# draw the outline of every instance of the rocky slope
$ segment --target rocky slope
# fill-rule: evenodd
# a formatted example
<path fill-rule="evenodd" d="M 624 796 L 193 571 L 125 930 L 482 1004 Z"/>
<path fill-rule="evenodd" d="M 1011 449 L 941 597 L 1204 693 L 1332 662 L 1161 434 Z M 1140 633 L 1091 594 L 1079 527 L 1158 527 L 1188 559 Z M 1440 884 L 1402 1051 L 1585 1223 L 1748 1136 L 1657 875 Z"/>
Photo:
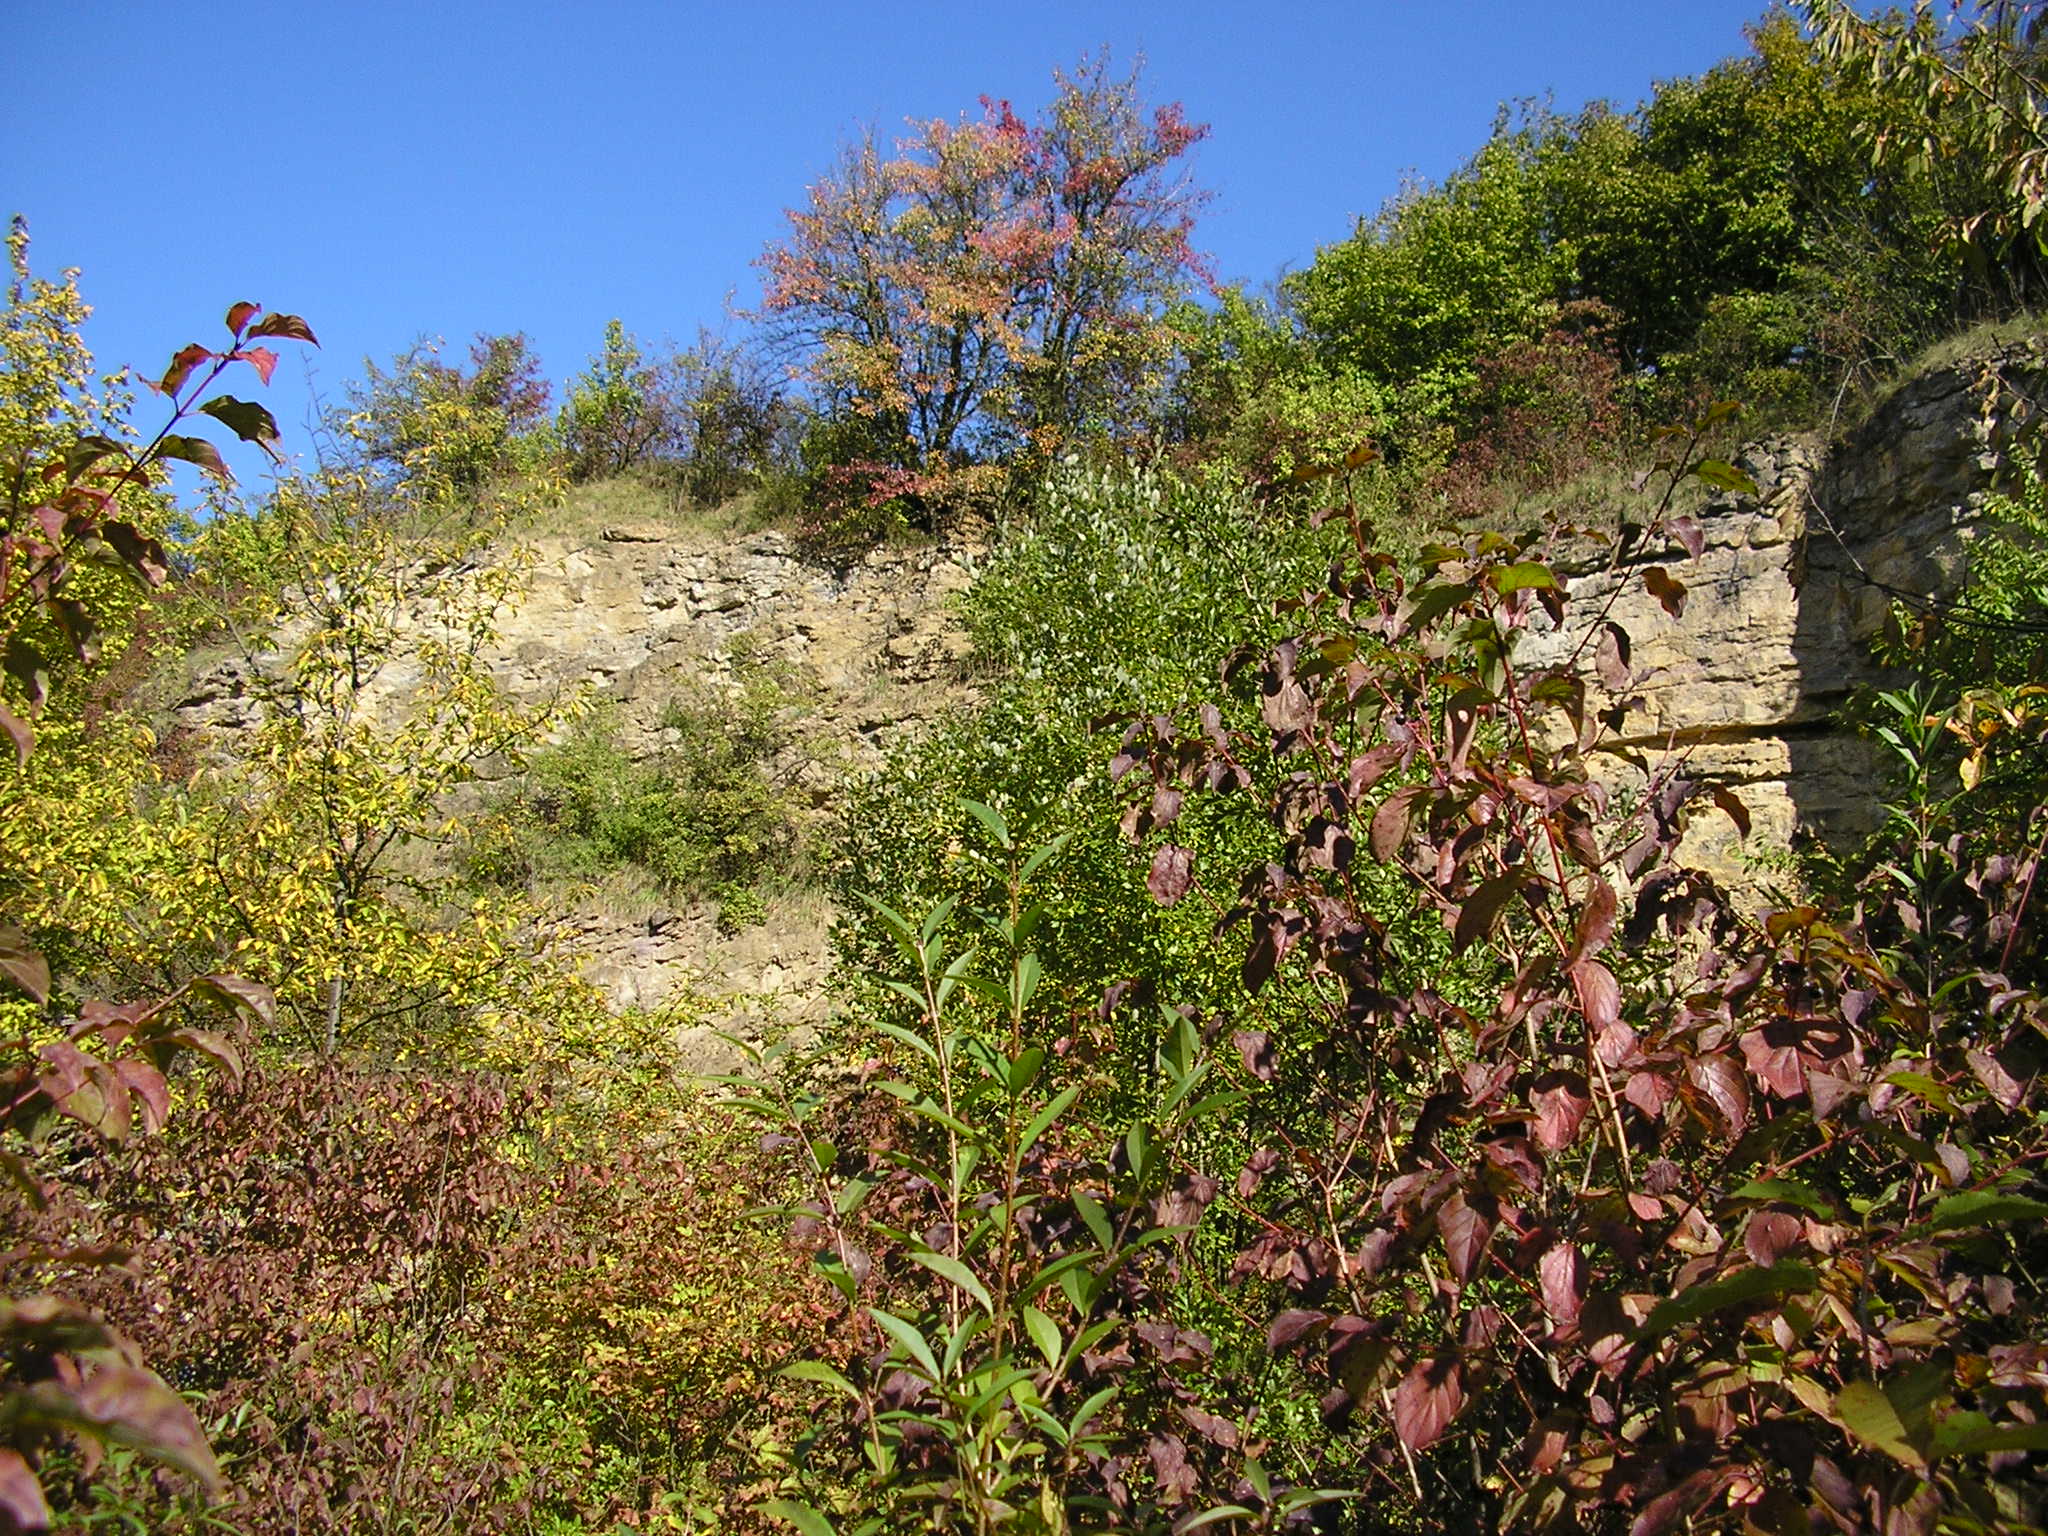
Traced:
<path fill-rule="evenodd" d="M 620 745 L 639 756 L 662 746 L 664 708 L 680 693 L 731 684 L 738 663 L 784 664 L 803 684 L 790 762 L 772 765 L 779 777 L 804 789 L 823 815 L 842 777 L 876 767 L 891 744 L 944 714 L 972 704 L 968 643 L 946 601 L 969 583 L 976 555 L 972 547 L 883 548 L 841 571 L 804 561 L 781 533 L 766 531 L 729 539 L 652 520 L 615 523 L 589 535 L 545 535 L 531 541 L 536 559 L 530 589 L 518 606 L 502 614 L 487 664 L 508 693 L 525 703 L 587 691 L 611 704 Z M 824 1015 L 831 911 L 815 894 L 772 903 L 765 923 L 722 933 L 715 909 L 671 906 L 644 891 L 600 894 L 559 915 L 559 936 L 615 1005 L 651 1008 L 691 1001 L 682 1041 L 688 1065 L 703 1069 L 727 1064 L 715 1032 L 810 1024 Z M 203 733 L 237 730 L 254 715 L 245 660 L 229 654 L 199 672 L 171 711 L 179 725 Z M 405 690 L 402 666 L 379 681 L 391 693 Z"/>

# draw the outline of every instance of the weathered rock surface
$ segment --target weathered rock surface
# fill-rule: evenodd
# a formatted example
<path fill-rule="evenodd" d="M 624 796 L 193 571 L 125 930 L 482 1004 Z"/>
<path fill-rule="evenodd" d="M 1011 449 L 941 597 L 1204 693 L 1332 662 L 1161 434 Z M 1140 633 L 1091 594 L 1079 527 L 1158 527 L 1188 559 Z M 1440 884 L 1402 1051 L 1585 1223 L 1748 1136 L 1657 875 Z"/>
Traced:
<path fill-rule="evenodd" d="M 1638 703 L 1612 747 L 1611 776 L 1619 786 L 1641 785 L 1644 769 L 1671 750 L 1685 754 L 1687 776 L 1732 787 L 1754 817 L 1746 849 L 1725 817 L 1698 817 L 1688 834 L 1687 855 L 1724 874 L 1741 876 L 1748 854 L 1784 848 L 1799 832 L 1854 835 L 1870 829 L 1880 811 L 1880 769 L 1870 745 L 1839 727 L 1838 714 L 1857 686 L 1892 682 L 1870 658 L 1896 592 L 1938 600 L 1958 589 L 1981 504 L 1998 471 L 2003 386 L 2038 395 L 2048 356 L 2024 348 L 1924 374 L 1896 391 L 1861 427 L 1831 449 L 1815 436 L 1753 443 L 1737 462 L 1757 486 L 1757 496 L 1717 492 L 1694 514 L 1706 546 L 1695 561 L 1675 542 L 1641 545 L 1616 561 L 1608 550 L 1582 547 L 1557 563 L 1573 598 L 1573 627 L 1530 637 L 1519 657 L 1534 666 L 1554 663 L 1579 645 L 1592 618 L 1604 613 L 1629 633 Z M 1646 570 L 1664 565 L 1686 588 L 1682 614 L 1672 616 L 1644 583 Z"/>
<path fill-rule="evenodd" d="M 804 683 L 790 761 L 772 767 L 824 808 L 846 775 L 874 767 L 893 743 L 974 700 L 967 664 L 972 647 L 947 602 L 971 581 L 975 552 L 964 548 L 889 548 L 875 551 L 847 570 L 828 569 L 802 559 L 782 534 L 770 530 L 727 540 L 650 521 L 609 526 L 594 537 L 544 536 L 531 541 L 536 559 L 530 591 L 504 614 L 485 662 L 513 699 L 528 703 L 585 692 L 615 705 L 618 740 L 633 755 L 650 755 L 664 744 L 663 710 L 679 693 L 728 685 L 746 663 L 786 664 Z M 659 1007 L 697 999 L 681 1044 L 689 1067 L 729 1069 L 732 1056 L 713 1034 L 816 1024 L 825 1017 L 831 912 L 815 895 L 771 904 L 765 922 L 724 934 L 712 909 L 673 910 L 653 900 L 623 909 L 612 896 L 560 915 L 558 938 L 615 1006 Z M 233 731 L 254 723 L 244 659 L 230 654 L 199 670 L 171 711 L 178 725 L 203 733 Z M 402 660 L 378 679 L 377 693 L 402 698 L 408 675 Z"/>

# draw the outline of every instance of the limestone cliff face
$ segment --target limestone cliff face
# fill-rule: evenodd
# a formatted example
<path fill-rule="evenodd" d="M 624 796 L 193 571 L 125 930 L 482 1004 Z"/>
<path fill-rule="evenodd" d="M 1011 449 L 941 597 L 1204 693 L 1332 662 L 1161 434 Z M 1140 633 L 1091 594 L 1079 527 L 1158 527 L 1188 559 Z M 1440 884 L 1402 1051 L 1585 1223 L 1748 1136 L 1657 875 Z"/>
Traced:
<path fill-rule="evenodd" d="M 732 682 L 736 660 L 786 664 L 804 683 L 791 732 L 804 745 L 775 770 L 826 810 L 845 775 L 873 768 L 893 742 L 975 699 L 966 664 L 971 647 L 947 601 L 970 582 L 976 554 L 968 548 L 882 549 L 842 571 L 801 560 L 783 535 L 770 531 L 727 539 L 653 522 L 632 522 L 585 536 L 545 535 L 530 541 L 536 558 L 530 590 L 504 614 L 485 661 L 509 694 L 524 703 L 582 692 L 614 704 L 620 744 L 638 756 L 663 745 L 663 708 L 678 694 Z M 594 901 L 559 914 L 559 937 L 616 1006 L 660 1007 L 692 991 L 710 1000 L 710 1023 L 681 1040 L 688 1066 L 726 1069 L 710 1032 L 812 1023 L 823 1017 L 830 909 L 814 895 L 773 906 L 766 922 L 736 934 L 722 933 L 713 910 L 656 904 L 621 911 L 616 901 Z M 200 670 L 171 711 L 179 725 L 201 733 L 233 732 L 254 718 L 244 660 L 231 655 Z M 378 679 L 377 692 L 399 698 L 408 688 L 403 658 Z"/>
<path fill-rule="evenodd" d="M 1697 513 L 1706 548 L 1696 561 L 1674 543 L 1638 548 L 1617 561 L 1603 550 L 1581 548 L 1563 561 L 1577 626 L 1605 610 L 1632 638 L 1638 700 L 1609 759 L 1613 778 L 1624 786 L 1669 748 L 1686 753 L 1686 775 L 1734 787 L 1754 817 L 1748 852 L 1782 849 L 1800 831 L 1855 835 L 1872 826 L 1880 800 L 1879 765 L 1870 747 L 1839 727 L 1838 714 L 1857 686 L 1890 681 L 1869 657 L 1896 591 L 1937 599 L 1954 592 L 1966 567 L 1970 537 L 2001 460 L 1997 448 L 2015 397 L 2036 396 L 2048 371 L 2048 354 L 2029 347 L 1928 372 L 1895 391 L 1863 425 L 1831 448 L 1814 436 L 1753 443 L 1737 461 L 1758 487 L 1756 497 L 1716 492 Z M 1740 874 L 1744 859 L 1732 823 L 1716 816 L 1695 822 L 1686 852 L 1723 873 Z M 1683 613 L 1674 618 L 1645 587 L 1644 572 L 1663 564 L 1687 587 Z M 1532 636 L 1521 657 L 1540 666 L 1578 646 L 1585 629 Z"/>

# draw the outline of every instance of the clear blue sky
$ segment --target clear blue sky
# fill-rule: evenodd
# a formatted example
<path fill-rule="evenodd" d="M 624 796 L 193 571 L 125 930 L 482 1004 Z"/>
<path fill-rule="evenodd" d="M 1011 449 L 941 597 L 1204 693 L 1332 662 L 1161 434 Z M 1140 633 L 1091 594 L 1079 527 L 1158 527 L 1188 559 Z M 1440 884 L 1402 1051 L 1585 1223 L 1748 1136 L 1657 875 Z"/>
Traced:
<path fill-rule="evenodd" d="M 1549 94 L 1565 110 L 1597 98 L 1633 105 L 1659 79 L 1696 72 L 1745 48 L 1742 30 L 1765 0 L 1641 0 L 1298 3 L 910 3 L 661 4 L 651 0 L 542 4 L 521 0 L 258 0 L 233 6 L 149 0 L 10 0 L 8 89 L 0 95 L 0 211 L 27 214 L 39 273 L 80 266 L 100 362 L 160 367 L 183 341 L 213 339 L 227 303 L 245 298 L 303 314 L 321 336 L 316 386 L 335 397 L 367 356 L 385 359 L 422 335 L 444 335 L 457 350 L 477 330 L 528 332 L 556 380 L 578 372 L 614 315 L 643 337 L 686 340 L 759 294 L 753 261 L 852 129 L 969 111 L 983 92 L 1032 110 L 1049 98 L 1051 70 L 1105 44 L 1119 62 L 1143 56 L 1150 100 L 1178 99 L 1212 131 L 1193 168 L 1215 199 L 1196 232 L 1222 277 L 1261 285 L 1351 231 L 1411 174 L 1439 178 L 1479 147 L 1501 102 Z M 299 445 L 309 380 L 290 356 L 266 398 Z"/>

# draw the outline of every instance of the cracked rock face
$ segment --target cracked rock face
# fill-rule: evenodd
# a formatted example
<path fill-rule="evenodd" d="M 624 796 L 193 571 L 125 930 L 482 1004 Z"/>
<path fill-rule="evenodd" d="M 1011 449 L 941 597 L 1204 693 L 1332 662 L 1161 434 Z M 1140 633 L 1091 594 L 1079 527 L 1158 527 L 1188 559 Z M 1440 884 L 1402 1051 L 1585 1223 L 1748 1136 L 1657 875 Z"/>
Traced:
<path fill-rule="evenodd" d="M 1684 856 L 1728 878 L 1750 880 L 1751 854 L 1784 849 L 1800 831 L 1855 836 L 1871 830 L 1881 815 L 1881 767 L 1872 746 L 1841 727 L 1839 715 L 1856 688 L 1897 682 L 1870 657 L 1896 590 L 1937 599 L 1955 593 L 1965 572 L 1970 538 L 2000 461 L 1994 450 L 2002 406 L 1985 404 L 2001 381 L 2037 395 L 2048 357 L 2028 349 L 1928 373 L 1897 390 L 1862 427 L 1831 448 L 1811 436 L 1752 444 L 1737 461 L 1759 490 L 1755 497 L 1717 491 L 1695 515 L 1706 544 L 1696 561 L 1674 542 L 1636 548 L 1617 561 L 1606 549 L 1579 548 L 1555 563 L 1574 600 L 1567 630 L 1532 633 L 1516 655 L 1529 667 L 1556 664 L 1577 648 L 1602 610 L 1630 635 L 1636 700 L 1603 771 L 1611 786 L 1628 793 L 1669 747 L 1686 754 L 1686 776 L 1731 787 L 1754 818 L 1746 848 L 1727 817 L 1699 814 L 1688 829 Z M 1686 587 L 1682 613 L 1671 615 L 1644 583 L 1645 571 L 1661 564 Z M 1588 708 L 1607 708 L 1614 695 L 1589 687 Z"/>

